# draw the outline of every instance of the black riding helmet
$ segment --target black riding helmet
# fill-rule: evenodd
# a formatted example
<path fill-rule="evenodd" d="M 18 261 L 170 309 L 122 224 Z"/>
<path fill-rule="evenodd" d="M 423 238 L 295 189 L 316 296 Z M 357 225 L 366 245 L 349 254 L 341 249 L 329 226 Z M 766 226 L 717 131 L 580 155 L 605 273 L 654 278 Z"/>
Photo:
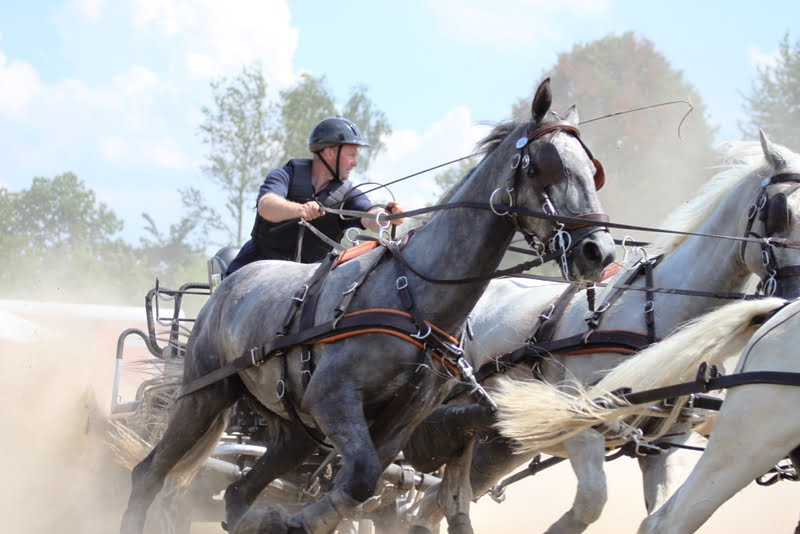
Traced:
<path fill-rule="evenodd" d="M 315 153 L 327 147 L 348 144 L 366 147 L 371 147 L 362 137 L 359 128 L 351 121 L 339 116 L 322 119 L 313 129 L 309 137 L 308 145 L 311 152 Z"/>
<path fill-rule="evenodd" d="M 339 151 L 337 152 L 336 169 L 332 169 L 324 159 L 320 158 L 331 173 L 335 180 L 339 180 L 339 159 L 342 145 L 354 145 L 362 147 L 371 147 L 362 137 L 359 128 L 351 121 L 339 116 L 322 119 L 313 129 L 309 137 L 308 144 L 310 151 L 315 154 L 325 148 L 332 146 L 339 146 Z"/>

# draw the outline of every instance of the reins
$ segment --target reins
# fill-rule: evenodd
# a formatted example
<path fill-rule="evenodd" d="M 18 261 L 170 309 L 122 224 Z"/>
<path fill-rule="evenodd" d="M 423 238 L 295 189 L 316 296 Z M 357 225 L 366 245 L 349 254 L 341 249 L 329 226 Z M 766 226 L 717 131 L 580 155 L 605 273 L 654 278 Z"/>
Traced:
<path fill-rule="evenodd" d="M 601 226 L 611 228 L 696 237 L 722 239 L 747 243 L 767 244 L 772 246 L 785 248 L 800 249 L 800 241 L 792 241 L 785 238 L 734 236 L 718 234 L 712 234 L 674 230 L 606 221 L 594 221 L 589 217 L 578 217 L 559 215 L 553 215 L 520 207 L 509 205 L 495 205 L 479 202 L 457 202 L 426 207 L 395 214 L 380 213 L 377 217 L 379 225 L 381 220 L 388 221 L 401 218 L 421 216 L 428 213 L 450 209 L 463 208 L 504 211 L 515 214 L 539 218 L 562 223 L 569 229 L 579 228 L 585 226 Z M 364 212 L 323 207 L 324 211 L 347 216 L 375 216 L 375 214 Z"/>

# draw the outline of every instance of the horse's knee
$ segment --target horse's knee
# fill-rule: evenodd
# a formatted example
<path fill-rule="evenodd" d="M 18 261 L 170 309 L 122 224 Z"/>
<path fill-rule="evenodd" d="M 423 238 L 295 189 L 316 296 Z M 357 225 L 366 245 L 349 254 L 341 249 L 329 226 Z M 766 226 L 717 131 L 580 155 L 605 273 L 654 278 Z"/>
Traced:
<path fill-rule="evenodd" d="M 353 470 L 349 481 L 345 484 L 346 492 L 354 499 L 359 502 L 363 502 L 373 496 L 382 472 L 377 458 L 371 458 L 366 456 L 359 457 Z"/>

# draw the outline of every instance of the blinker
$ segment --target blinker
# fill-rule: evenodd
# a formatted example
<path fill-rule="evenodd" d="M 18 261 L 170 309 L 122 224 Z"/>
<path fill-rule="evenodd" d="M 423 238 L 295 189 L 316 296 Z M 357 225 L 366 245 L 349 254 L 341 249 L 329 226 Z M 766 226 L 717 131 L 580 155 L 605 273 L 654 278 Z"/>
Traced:
<path fill-rule="evenodd" d="M 765 228 L 767 236 L 771 236 L 775 234 L 783 233 L 789 229 L 791 225 L 791 213 L 789 209 L 787 196 L 783 193 L 777 193 L 767 202 Z"/>
<path fill-rule="evenodd" d="M 591 160 L 595 167 L 594 181 L 596 190 L 600 190 L 603 186 L 605 182 L 605 176 L 604 169 L 602 165 L 598 159 L 592 158 Z"/>

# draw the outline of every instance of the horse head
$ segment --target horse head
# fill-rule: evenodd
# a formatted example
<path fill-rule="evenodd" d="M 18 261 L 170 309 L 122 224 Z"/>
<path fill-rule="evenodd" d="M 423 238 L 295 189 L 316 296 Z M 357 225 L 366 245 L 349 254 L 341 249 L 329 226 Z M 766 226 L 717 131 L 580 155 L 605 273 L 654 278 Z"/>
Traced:
<path fill-rule="evenodd" d="M 741 257 L 751 271 L 761 278 L 759 290 L 767 296 L 775 295 L 788 299 L 797 298 L 800 294 L 800 247 L 795 245 L 800 242 L 800 174 L 800 157 L 790 151 L 771 142 L 762 131 L 760 135 L 761 146 L 766 164 L 758 173 L 762 179 L 761 189 L 742 222 L 742 235 L 763 240 L 758 244 L 743 242 L 740 248 Z"/>
<path fill-rule="evenodd" d="M 563 118 L 551 110 L 552 96 L 548 78 L 539 85 L 532 101 L 531 120 L 509 136 L 514 143 L 514 154 L 511 161 L 513 183 L 506 191 L 513 204 L 540 207 L 551 219 L 522 214 L 514 219 L 518 229 L 533 246 L 552 252 L 564 251 L 561 256 L 561 268 L 565 278 L 581 281 L 596 281 L 602 276 L 603 270 L 614 258 L 614 242 L 607 228 L 601 225 L 609 219 L 603 213 L 597 193 L 604 183 L 603 167 L 580 138 L 578 112 L 574 106 L 570 107 Z M 579 219 L 565 222 L 558 217 Z"/>

